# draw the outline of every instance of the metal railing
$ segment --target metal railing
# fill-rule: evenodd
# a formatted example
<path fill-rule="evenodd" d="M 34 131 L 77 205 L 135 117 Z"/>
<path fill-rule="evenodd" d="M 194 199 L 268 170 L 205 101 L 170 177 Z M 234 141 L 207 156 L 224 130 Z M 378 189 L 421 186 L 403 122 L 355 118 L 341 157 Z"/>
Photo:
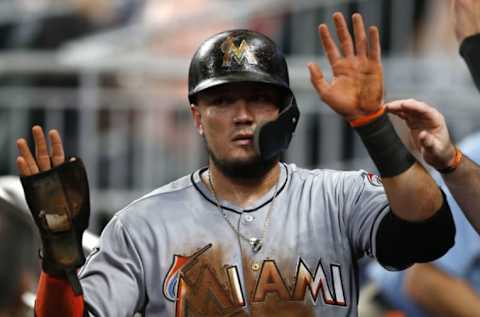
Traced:
<path fill-rule="evenodd" d="M 0 148 L 3 154 L 0 160 L 0 167 L 4 173 L 15 173 L 15 138 L 29 135 L 30 124 L 41 123 L 47 128 L 58 128 L 62 132 L 69 154 L 83 157 L 87 167 L 92 194 L 93 211 L 105 210 L 112 213 L 140 195 L 195 169 L 206 163 L 206 155 L 202 141 L 197 135 L 190 117 L 186 97 L 180 93 L 168 93 L 168 89 L 159 90 L 157 84 L 177 82 L 186 77 L 187 62 L 183 60 L 156 61 L 158 66 L 152 67 L 155 62 L 147 58 L 134 66 L 124 62 L 115 67 L 114 63 L 92 67 L 76 67 L 63 65 L 50 56 L 35 56 L 28 64 L 24 63 L 25 56 L 0 56 L 0 72 L 4 77 L 29 78 L 43 75 L 68 74 L 79 79 L 77 87 L 63 88 L 58 87 L 36 88 L 26 85 L 4 85 L 0 87 Z M 447 118 L 454 136 L 458 139 L 479 128 L 479 97 L 472 84 L 468 73 L 460 58 L 415 59 L 398 57 L 385 59 L 386 100 L 401 98 L 415 98 L 429 102 L 439 107 Z M 290 148 L 284 157 L 289 161 L 308 167 L 353 168 L 373 168 L 361 144 L 342 119 L 321 102 L 311 87 L 305 65 L 307 61 L 318 60 L 329 75 L 326 60 L 313 57 L 297 56 L 289 59 L 293 87 L 302 113 L 301 120 Z M 109 76 L 135 78 L 141 85 L 103 88 L 102 79 L 107 73 Z M 182 83 L 173 87 L 185 88 Z M 171 67 L 164 69 L 165 63 L 169 63 Z"/>

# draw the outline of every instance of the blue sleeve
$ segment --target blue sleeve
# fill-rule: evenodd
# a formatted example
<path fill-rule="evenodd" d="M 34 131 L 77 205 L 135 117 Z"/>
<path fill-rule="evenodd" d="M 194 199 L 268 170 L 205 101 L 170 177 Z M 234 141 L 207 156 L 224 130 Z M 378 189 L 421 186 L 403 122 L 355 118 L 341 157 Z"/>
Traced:
<path fill-rule="evenodd" d="M 456 231 L 455 244 L 446 255 L 434 262 L 435 265 L 453 276 L 466 278 L 468 273 L 473 267 L 478 259 L 480 259 L 480 237 L 468 221 L 460 208 L 446 188 L 443 188 L 446 190 L 447 198 L 451 208 L 457 230 Z"/>
<path fill-rule="evenodd" d="M 471 225 L 450 193 L 443 181 L 438 181 L 447 195 L 448 202 L 449 202 L 457 229 L 457 233 L 455 239 L 456 242 L 454 246 L 445 256 L 434 262 L 436 266 L 453 276 L 464 278 L 470 281 L 480 290 L 480 276 L 474 279 L 478 280 L 473 283 L 474 275 L 480 275 L 480 237 Z M 460 143 L 460 147 L 464 154 L 478 164 L 480 161 L 480 133 L 476 133 L 468 137 Z"/>

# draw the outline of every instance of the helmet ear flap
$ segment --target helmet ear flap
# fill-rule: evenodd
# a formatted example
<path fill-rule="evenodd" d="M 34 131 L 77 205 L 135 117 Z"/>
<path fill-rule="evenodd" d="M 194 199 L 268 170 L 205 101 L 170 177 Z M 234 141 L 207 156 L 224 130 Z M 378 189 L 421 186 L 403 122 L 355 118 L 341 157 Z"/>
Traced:
<path fill-rule="evenodd" d="M 288 148 L 300 116 L 300 113 L 294 97 L 291 102 L 286 108 L 284 108 L 281 112 L 276 120 L 263 122 L 257 126 L 254 135 L 254 146 L 257 153 L 263 160 L 269 160 L 279 156 L 284 151 Z"/>

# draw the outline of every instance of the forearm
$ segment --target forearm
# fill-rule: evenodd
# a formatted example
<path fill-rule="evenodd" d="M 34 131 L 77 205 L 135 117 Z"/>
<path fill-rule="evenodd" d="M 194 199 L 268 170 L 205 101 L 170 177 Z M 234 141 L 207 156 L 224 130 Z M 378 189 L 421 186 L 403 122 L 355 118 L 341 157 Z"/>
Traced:
<path fill-rule="evenodd" d="M 73 317 L 81 317 L 85 316 L 84 300 L 83 295 L 75 295 L 72 287 L 66 279 L 52 277 L 43 272 L 42 272 L 37 290 L 37 296 L 35 304 L 35 317 L 62 317 L 66 316 Z"/>
<path fill-rule="evenodd" d="M 427 219 L 434 215 L 437 210 L 439 210 L 443 202 L 443 197 L 437 185 L 425 169 L 417 162 L 404 172 L 394 177 L 384 177 L 382 180 L 392 211 L 399 217 L 405 220 L 412 221 L 419 221 Z"/>
<path fill-rule="evenodd" d="M 468 284 L 459 279 L 451 277 L 431 264 L 420 264 L 414 266 L 406 272 L 405 288 L 409 296 L 419 305 L 433 316 L 458 317 L 480 316 L 480 298 Z"/>
<path fill-rule="evenodd" d="M 442 206 L 443 198 L 440 191 L 432 178 L 429 174 L 415 159 L 406 148 L 396 133 L 387 115 L 383 114 L 367 123 L 360 126 L 355 127 L 366 147 L 372 159 L 379 170 L 392 211 L 399 217 L 405 220 L 414 221 L 419 221 L 424 220 L 432 216 Z"/>
<path fill-rule="evenodd" d="M 480 233 L 480 167 L 467 157 L 464 155 L 461 162 L 455 171 L 449 174 L 441 174 L 452 195 L 470 222 L 474 227 L 476 231 Z"/>

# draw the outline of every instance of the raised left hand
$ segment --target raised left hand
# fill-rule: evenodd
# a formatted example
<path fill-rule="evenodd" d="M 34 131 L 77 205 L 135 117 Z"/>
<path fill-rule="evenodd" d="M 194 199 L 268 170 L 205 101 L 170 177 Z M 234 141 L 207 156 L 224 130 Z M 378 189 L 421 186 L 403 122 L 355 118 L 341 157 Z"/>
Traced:
<path fill-rule="evenodd" d="M 368 42 L 362 17 L 358 12 L 352 15 L 354 34 L 354 42 L 342 13 L 336 12 L 333 17 L 343 56 L 341 54 L 331 36 L 327 26 L 323 23 L 319 27 L 319 34 L 334 77 L 329 83 L 325 78 L 319 66 L 315 64 L 308 65 L 311 77 L 311 81 L 321 98 L 325 102 L 335 111 L 349 121 L 374 113 L 382 107 L 384 86 L 381 59 L 381 52 L 378 29 L 374 26 L 368 28 L 369 40 Z"/>

